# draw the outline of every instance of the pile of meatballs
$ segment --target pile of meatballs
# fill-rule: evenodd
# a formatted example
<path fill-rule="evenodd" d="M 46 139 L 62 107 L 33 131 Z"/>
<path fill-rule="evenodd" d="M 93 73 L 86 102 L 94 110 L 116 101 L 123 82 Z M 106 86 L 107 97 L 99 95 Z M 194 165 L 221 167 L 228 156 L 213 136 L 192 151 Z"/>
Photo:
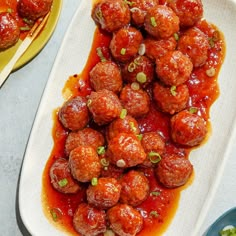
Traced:
<path fill-rule="evenodd" d="M 21 32 L 27 30 L 25 29 L 30 30 L 36 20 L 44 16 L 50 11 L 52 4 L 53 0 L 18 0 L 20 1 L 15 0 L 17 1 L 17 13 L 13 12 L 12 13 L 13 9 L 9 8 L 4 12 L 0 12 L 0 51 L 7 49 L 10 47 L 14 46 L 18 41 L 20 37 Z M 24 27 L 20 27 L 19 23 L 19 19 L 23 20 L 23 21 L 25 25 Z"/>
<path fill-rule="evenodd" d="M 146 200 L 150 193 L 149 182 L 141 168 L 152 168 L 158 182 L 167 188 L 174 188 L 184 185 L 192 175 L 193 167 L 188 158 L 183 156 L 166 153 L 166 141 L 159 131 L 144 133 L 140 131 L 138 120 L 148 115 L 151 104 L 155 104 L 155 109 L 169 115 L 170 135 L 172 142 L 179 146 L 192 147 L 200 144 L 204 139 L 207 133 L 207 123 L 195 110 L 188 107 L 189 91 L 185 83 L 189 78 L 194 68 L 200 67 L 206 63 L 209 46 L 208 37 L 194 25 L 203 17 L 203 6 L 201 0 L 168 0 L 160 4 L 158 0 L 102 0 L 93 5 L 92 18 L 100 29 L 111 35 L 111 41 L 108 49 L 109 57 L 102 47 L 97 50 L 101 60 L 89 71 L 89 81 L 92 91 L 87 97 L 79 96 L 71 98 L 63 104 L 58 113 L 59 120 L 68 133 L 64 148 L 65 156 L 54 161 L 50 169 L 50 176 L 53 187 L 58 191 L 65 194 L 73 194 L 81 190 L 82 186 L 86 185 L 86 200 L 79 205 L 73 216 L 73 224 L 76 231 L 82 235 L 100 235 L 111 229 L 116 235 L 125 236 L 134 236 L 142 230 L 143 224 L 143 217 L 136 207 Z M 96 129 L 88 124 L 95 123 Z"/>

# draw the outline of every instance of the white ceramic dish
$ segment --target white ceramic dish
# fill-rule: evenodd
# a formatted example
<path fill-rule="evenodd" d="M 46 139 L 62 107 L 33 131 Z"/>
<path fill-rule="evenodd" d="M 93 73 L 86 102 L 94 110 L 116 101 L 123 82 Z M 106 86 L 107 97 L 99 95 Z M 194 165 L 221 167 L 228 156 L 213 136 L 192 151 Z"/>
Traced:
<path fill-rule="evenodd" d="M 221 95 L 214 104 L 211 110 L 212 134 L 207 143 L 199 149 L 192 152 L 190 157 L 195 169 L 195 178 L 193 184 L 182 192 L 180 203 L 176 214 L 171 224 L 165 234 L 165 236 L 177 235 L 186 236 L 194 235 L 199 236 L 203 234 L 201 226 L 205 218 L 221 176 L 232 145 L 232 136 L 235 129 L 236 105 L 235 107 L 236 95 L 236 81 L 234 77 L 236 73 L 236 49 L 235 45 L 236 39 L 236 32 L 233 25 L 236 21 L 236 1 L 230 0 L 203 0 L 205 12 L 205 18 L 219 27 L 224 32 L 227 48 L 225 61 L 223 66 L 219 75 L 219 80 Z M 95 26 L 90 17 L 91 6 L 91 2 L 87 0 L 82 0 L 81 4 L 74 17 L 69 28 L 56 60 L 49 79 L 35 120 L 26 151 L 20 179 L 19 192 L 19 208 L 21 217 L 24 224 L 32 235 L 39 236 L 57 236 L 65 234 L 58 230 L 48 222 L 43 213 L 41 202 L 42 176 L 44 167 L 52 149 L 53 144 L 51 133 L 53 124 L 52 113 L 54 109 L 60 106 L 63 102 L 62 89 L 69 76 L 81 72 L 86 62 L 91 45 Z"/>

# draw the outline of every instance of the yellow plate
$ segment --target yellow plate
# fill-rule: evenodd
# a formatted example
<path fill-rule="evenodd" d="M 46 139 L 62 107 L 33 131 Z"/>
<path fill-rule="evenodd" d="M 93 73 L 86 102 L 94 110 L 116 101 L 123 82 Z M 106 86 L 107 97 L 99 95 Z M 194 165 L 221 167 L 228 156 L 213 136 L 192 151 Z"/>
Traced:
<path fill-rule="evenodd" d="M 48 41 L 53 33 L 60 15 L 62 4 L 62 0 L 54 0 L 53 3 L 50 15 L 47 23 L 45 27 L 39 35 L 30 46 L 27 50 L 17 62 L 14 67 L 13 70 L 17 70 L 18 69 L 24 65 L 32 59 L 41 51 Z M 0 72 L 12 57 L 21 43 L 23 41 L 19 40 L 17 44 L 10 48 L 4 51 L 0 52 Z"/>

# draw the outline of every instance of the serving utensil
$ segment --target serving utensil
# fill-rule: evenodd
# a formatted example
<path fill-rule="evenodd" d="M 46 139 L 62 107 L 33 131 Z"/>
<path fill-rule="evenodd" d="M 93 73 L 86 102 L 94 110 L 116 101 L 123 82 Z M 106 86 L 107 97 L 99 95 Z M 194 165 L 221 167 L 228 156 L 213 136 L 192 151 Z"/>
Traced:
<path fill-rule="evenodd" d="M 35 23 L 34 25 L 28 33 L 25 39 L 24 39 L 12 58 L 11 59 L 3 69 L 0 73 L 0 89 L 6 80 L 11 72 L 15 64 L 18 60 L 24 53 L 28 48 L 37 36 L 41 31 L 45 25 L 49 17 L 50 13 L 49 11 L 48 14 L 43 18 L 38 19 Z"/>

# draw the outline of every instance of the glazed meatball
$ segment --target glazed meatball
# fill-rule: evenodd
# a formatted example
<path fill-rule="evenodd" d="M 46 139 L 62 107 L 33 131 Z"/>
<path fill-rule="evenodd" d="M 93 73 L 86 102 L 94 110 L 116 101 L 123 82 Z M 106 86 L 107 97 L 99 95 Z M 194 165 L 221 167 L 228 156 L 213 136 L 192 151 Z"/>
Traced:
<path fill-rule="evenodd" d="M 159 39 L 162 38 L 167 38 L 171 36 L 175 33 L 179 31 L 179 19 L 172 9 L 166 6 L 162 5 L 158 5 L 158 6 L 149 9 L 146 15 L 144 25 L 147 32 L 154 37 Z"/>
<path fill-rule="evenodd" d="M 156 158 L 159 158 L 165 151 L 165 143 L 161 135 L 156 132 L 149 132 L 142 134 L 142 138 L 141 143 L 147 156 L 146 160 L 141 164 L 147 167 L 151 167 L 153 162 L 155 162 Z"/>
<path fill-rule="evenodd" d="M 140 232 L 143 226 L 143 219 L 140 213 L 132 207 L 126 204 L 117 204 L 117 205 L 109 209 L 107 213 L 108 220 L 110 224 L 110 227 L 117 235 L 122 236 L 133 236 Z"/>
<path fill-rule="evenodd" d="M 174 37 L 170 36 L 172 37 L 170 37 L 166 39 L 159 39 L 159 40 L 151 38 L 148 38 L 144 40 L 145 50 L 145 55 L 151 59 L 155 61 L 156 59 L 161 57 L 165 55 L 166 53 L 170 51 L 174 51 L 177 45 L 177 43 Z"/>
<path fill-rule="evenodd" d="M 87 195 L 87 199 L 88 203 L 98 208 L 105 209 L 107 209 L 115 205 L 119 200 L 120 196 L 121 186 L 115 178 L 105 178 L 103 177 L 98 179 L 96 184 L 94 185 L 90 185 L 86 191 Z"/>
<path fill-rule="evenodd" d="M 52 165 L 50 169 L 50 177 L 52 186 L 58 191 L 62 193 L 69 194 L 78 192 L 80 190 L 80 186 L 79 183 L 74 180 L 71 174 L 69 166 L 68 160 L 67 160 L 63 158 L 59 158 L 61 159 L 57 159 Z"/>
<path fill-rule="evenodd" d="M 189 91 L 187 85 L 183 84 L 180 85 L 176 87 L 177 86 L 168 87 L 164 86 L 159 83 L 155 83 L 153 89 L 153 98 L 159 109 L 166 113 L 173 114 L 182 110 L 186 108 L 189 97 Z"/>
<path fill-rule="evenodd" d="M 17 21 L 11 14 L 6 12 L 2 12 L 1 14 L 0 12 L 0 51 L 8 48 L 12 46 L 19 40 L 20 34 L 20 28 L 18 25 Z"/>
<path fill-rule="evenodd" d="M 122 86 L 122 81 L 121 72 L 118 66 L 114 62 L 110 61 L 106 61 L 104 62 L 100 62 L 96 64 L 90 72 L 89 74 L 90 76 L 90 80 L 92 88 L 96 91 L 100 90 L 105 89 L 112 91 L 115 93 L 117 93 L 121 90 Z"/>
<path fill-rule="evenodd" d="M 167 85 L 172 86 L 174 85 L 177 86 L 181 84 L 186 82 L 189 78 L 193 68 L 193 65 L 191 61 L 188 56 L 184 55 L 181 51 L 171 51 L 173 52 L 169 52 L 164 56 L 156 60 L 156 72 L 160 80 Z"/>
<path fill-rule="evenodd" d="M 121 168 L 123 168 L 132 167 L 142 163 L 145 159 L 146 155 L 142 146 L 140 142 L 135 135 L 131 134 L 123 133 L 119 134 L 109 141 L 108 145 L 107 156 L 108 156 L 111 163 L 116 165 Z"/>
<path fill-rule="evenodd" d="M 93 178 L 97 178 L 100 174 L 102 167 L 100 163 L 100 161 L 96 151 L 90 146 L 78 146 L 77 148 L 73 149 L 70 153 L 69 160 L 69 164 L 71 171 L 73 177 L 77 180 L 81 182 L 88 182 L 92 180 Z"/>
<path fill-rule="evenodd" d="M 117 96 L 114 92 L 104 89 L 96 92 L 92 92 L 89 97 L 88 102 L 88 107 L 93 116 L 94 122 L 98 124 L 99 125 L 103 125 L 108 123 L 119 117 L 122 109 L 122 107 L 118 97 Z"/>
<path fill-rule="evenodd" d="M 109 32 L 113 32 L 129 24 L 130 20 L 130 11 L 128 5 L 122 0 L 102 0 L 95 4 L 92 10 L 92 18 L 95 22 L 97 24 L 103 29 Z"/>
<path fill-rule="evenodd" d="M 113 33 L 113 35 L 112 39 L 110 43 L 110 47 L 111 53 L 115 60 L 119 61 L 120 62 L 126 62 L 130 60 L 138 53 L 139 47 L 143 39 L 141 32 L 135 28 L 130 26 L 126 27 L 124 27 L 118 30 L 117 32 Z"/>
<path fill-rule="evenodd" d="M 201 1 L 202 0 L 170 0 L 172 1 L 168 1 L 168 6 L 171 7 L 176 14 L 179 18 L 181 27 L 187 27 L 192 26 L 198 21 L 202 18 L 203 14 L 203 5 Z"/>
<path fill-rule="evenodd" d="M 66 102 L 63 105 L 60 109 L 58 113 L 58 118 L 65 128 L 75 131 L 83 128 L 88 124 L 89 120 L 89 114 L 86 102 L 88 101 L 83 97 L 79 96 L 76 97 L 71 99 L 70 99 Z"/>
<path fill-rule="evenodd" d="M 53 0 L 19 0 L 18 5 L 18 11 L 21 17 L 26 19 L 35 21 L 36 20 L 41 17 L 45 16 L 50 10 L 53 2 Z"/>
<path fill-rule="evenodd" d="M 207 132 L 207 125 L 205 120 L 201 117 L 196 114 L 192 113 L 188 110 L 184 110 L 175 115 L 171 118 L 171 134 L 173 141 L 179 144 L 190 146 L 194 146 L 198 145 L 205 139 Z"/>
<path fill-rule="evenodd" d="M 129 83 L 137 82 L 138 83 L 143 87 L 146 87 L 154 78 L 154 65 L 150 59 L 148 57 L 144 56 L 136 56 L 133 60 L 125 64 L 123 68 L 122 69 L 122 75 L 124 80 Z"/>
<path fill-rule="evenodd" d="M 120 94 L 120 100 L 124 108 L 127 110 L 128 114 L 136 118 L 141 117 L 145 115 L 149 112 L 150 104 L 150 99 L 148 94 L 147 93 L 147 92 L 140 88 L 138 90 L 131 88 L 133 87 L 129 84 L 124 87 L 123 88 Z"/>
<path fill-rule="evenodd" d="M 132 117 L 128 115 L 127 115 L 122 119 L 123 118 L 118 118 L 112 122 L 110 124 L 107 129 L 107 139 L 109 140 L 113 138 L 119 134 L 120 133 L 129 133 L 137 135 L 141 132 L 140 131 L 137 121 Z"/>
<path fill-rule="evenodd" d="M 121 182 L 122 189 L 121 187 L 121 189 L 120 202 L 128 204 L 132 206 L 136 206 L 140 204 L 144 201 L 145 201 L 149 194 L 149 182 L 148 180 L 142 172 L 134 171 L 136 170 L 131 170 L 122 177 Z"/>
<path fill-rule="evenodd" d="M 157 6 L 159 2 L 158 0 L 132 0 L 132 4 L 130 6 L 131 15 L 131 19 L 132 23 L 138 27 L 139 27 L 143 26 L 145 17 L 148 9 L 152 8 Z"/>
<path fill-rule="evenodd" d="M 99 146 L 103 146 L 105 142 L 103 135 L 99 132 L 98 131 L 91 128 L 84 128 L 84 129 L 74 132 L 69 133 L 69 134 L 66 140 L 65 147 L 65 151 L 66 155 L 69 155 L 72 150 L 77 147 L 81 145 L 84 146 L 88 145 L 92 147 L 93 147 L 96 151 Z"/>
<path fill-rule="evenodd" d="M 81 203 L 76 210 L 73 217 L 73 225 L 76 231 L 83 236 L 96 236 L 105 232 L 106 230 L 106 214 L 104 210 L 97 209 L 85 203 Z"/>
<path fill-rule="evenodd" d="M 178 42 L 178 50 L 179 50 L 184 54 L 188 56 L 189 56 L 192 61 L 194 67 L 198 67 L 203 65 L 207 62 L 208 54 L 209 44 L 207 36 L 201 31 L 197 28 L 195 27 L 186 31 L 180 38 Z"/>
<path fill-rule="evenodd" d="M 155 171 L 158 179 L 165 187 L 169 188 L 173 188 L 178 187 L 183 185 L 187 182 L 191 175 L 193 171 L 193 167 L 189 160 L 187 158 L 176 156 L 178 155 L 169 155 L 171 156 L 166 156 L 159 162 Z"/>

